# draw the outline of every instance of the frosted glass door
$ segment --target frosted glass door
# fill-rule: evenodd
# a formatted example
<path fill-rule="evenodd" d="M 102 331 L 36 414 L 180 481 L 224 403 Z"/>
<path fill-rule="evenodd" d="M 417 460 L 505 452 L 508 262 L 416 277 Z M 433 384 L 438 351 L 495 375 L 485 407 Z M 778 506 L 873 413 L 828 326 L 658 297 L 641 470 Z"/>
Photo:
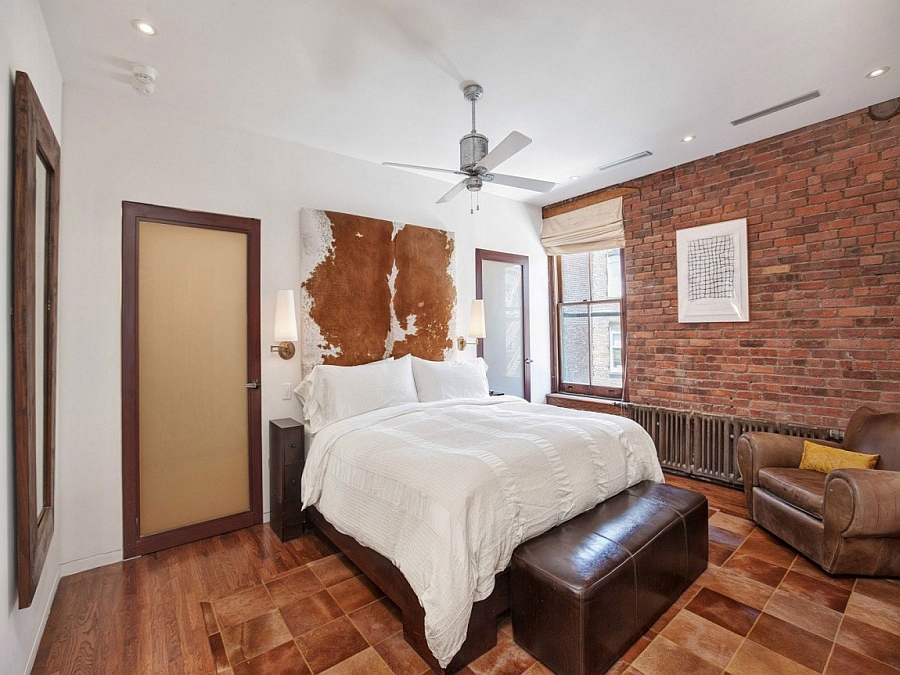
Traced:
<path fill-rule="evenodd" d="M 527 326 L 528 310 L 525 292 L 527 275 L 527 258 L 489 251 L 479 251 L 480 260 L 477 290 L 484 302 L 485 320 L 485 337 L 481 342 L 480 354 L 489 366 L 488 381 L 492 391 L 530 399 L 530 381 Z"/>

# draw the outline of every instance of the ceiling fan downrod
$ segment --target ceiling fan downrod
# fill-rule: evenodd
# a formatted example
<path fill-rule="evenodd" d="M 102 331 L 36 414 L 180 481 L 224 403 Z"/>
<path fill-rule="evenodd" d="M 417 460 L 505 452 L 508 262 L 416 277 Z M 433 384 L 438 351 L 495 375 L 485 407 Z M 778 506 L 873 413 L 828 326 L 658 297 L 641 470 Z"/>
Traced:
<path fill-rule="evenodd" d="M 462 137 L 460 141 L 460 170 L 464 172 L 470 172 L 474 175 L 479 175 L 486 172 L 475 168 L 483 158 L 487 155 L 489 142 L 487 137 L 477 132 L 475 106 L 476 102 L 483 97 L 483 88 L 477 84 L 472 84 L 465 87 L 463 91 L 465 99 L 471 102 L 472 108 L 472 129 L 470 133 Z M 466 186 L 470 190 L 477 190 L 481 187 L 480 183 L 476 186 Z"/>
<path fill-rule="evenodd" d="M 476 133 L 476 126 L 475 103 L 483 97 L 483 88 L 477 84 L 470 84 L 465 87 L 463 92 L 465 99 L 471 102 L 472 110 L 472 128 L 471 133 Z"/>

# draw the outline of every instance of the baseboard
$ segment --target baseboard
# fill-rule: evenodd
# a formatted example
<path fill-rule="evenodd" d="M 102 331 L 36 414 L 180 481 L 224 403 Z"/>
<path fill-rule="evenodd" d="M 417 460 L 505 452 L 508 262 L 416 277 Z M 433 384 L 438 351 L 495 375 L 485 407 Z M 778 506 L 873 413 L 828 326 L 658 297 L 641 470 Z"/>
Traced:
<path fill-rule="evenodd" d="M 32 671 L 44 632 L 49 618 L 60 580 L 62 575 L 59 568 L 57 568 L 49 598 L 41 619 L 40 626 L 31 649 L 24 673 L 22 675 L 29 675 Z"/>
<path fill-rule="evenodd" d="M 98 567 L 123 561 L 123 551 L 119 549 L 117 550 L 71 561 L 60 565 L 60 577 L 68 576 L 74 574 Z"/>

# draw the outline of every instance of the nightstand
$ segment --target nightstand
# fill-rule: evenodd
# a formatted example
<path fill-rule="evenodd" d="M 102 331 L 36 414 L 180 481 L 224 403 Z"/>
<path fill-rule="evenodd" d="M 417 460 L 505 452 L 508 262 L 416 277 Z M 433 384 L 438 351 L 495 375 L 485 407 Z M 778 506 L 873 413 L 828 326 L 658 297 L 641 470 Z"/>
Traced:
<path fill-rule="evenodd" d="M 270 421 L 269 428 L 270 452 L 269 462 L 270 472 L 270 526 L 283 542 L 300 536 L 305 530 L 305 519 L 300 495 L 301 479 L 305 461 L 304 428 L 302 424 L 291 418 L 283 418 Z"/>

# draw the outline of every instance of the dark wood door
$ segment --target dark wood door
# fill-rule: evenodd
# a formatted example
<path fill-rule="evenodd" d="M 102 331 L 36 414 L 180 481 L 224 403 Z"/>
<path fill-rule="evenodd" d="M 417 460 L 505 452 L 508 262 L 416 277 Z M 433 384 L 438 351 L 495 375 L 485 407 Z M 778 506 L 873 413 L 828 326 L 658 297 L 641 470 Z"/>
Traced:
<path fill-rule="evenodd" d="M 125 202 L 123 206 L 123 396 L 123 522 L 125 558 L 143 554 L 262 522 L 259 284 L 259 220 Z"/>

